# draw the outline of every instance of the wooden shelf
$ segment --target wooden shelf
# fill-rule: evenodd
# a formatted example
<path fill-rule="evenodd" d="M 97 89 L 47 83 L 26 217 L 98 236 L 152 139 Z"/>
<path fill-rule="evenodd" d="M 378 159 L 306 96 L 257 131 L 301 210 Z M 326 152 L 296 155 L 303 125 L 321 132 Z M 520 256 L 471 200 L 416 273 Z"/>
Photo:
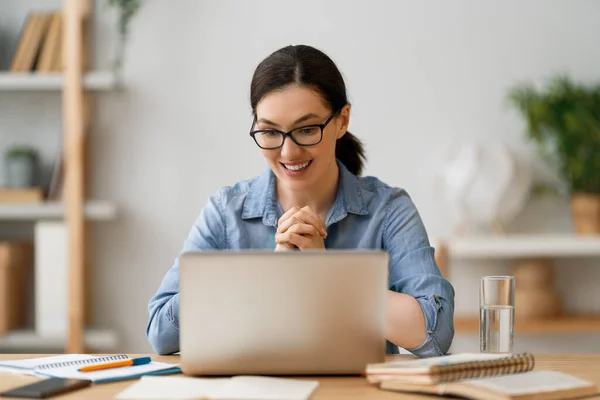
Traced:
<path fill-rule="evenodd" d="M 88 135 L 94 120 L 91 94 L 120 88 L 121 84 L 118 74 L 110 70 L 83 71 L 84 62 L 91 53 L 91 43 L 86 39 L 90 25 L 86 21 L 94 19 L 94 0 L 63 0 L 61 5 L 63 34 L 60 38 L 60 49 L 63 72 L 43 75 L 35 72 L 14 73 L 7 71 L 0 72 L 0 92 L 50 92 L 61 95 L 62 147 L 61 152 L 64 156 L 64 200 L 73 206 L 65 207 L 63 203 L 23 204 L 0 203 L 0 220 L 21 220 L 64 219 L 67 233 L 68 253 L 68 286 L 67 301 L 69 311 L 65 337 L 47 339 L 38 337 L 30 332 L 29 336 L 7 336 L 0 343 L 12 343 L 17 339 L 18 345 L 33 349 L 38 341 L 64 345 L 66 353 L 82 353 L 90 333 L 85 327 L 87 309 L 85 291 L 86 277 L 90 268 L 90 261 L 86 249 L 92 244 L 87 241 L 87 219 L 112 219 L 115 214 L 114 205 L 104 202 L 86 201 L 85 188 L 87 157 L 84 138 Z"/>
<path fill-rule="evenodd" d="M 37 74 L 39 73 L 22 73 L 0 72 L 0 91 L 58 91 L 63 89 L 65 83 L 63 74 L 59 73 Z M 115 89 L 118 85 L 118 81 L 116 75 L 110 71 L 95 71 L 87 73 L 83 77 L 83 88 L 89 90 L 99 91 Z"/>
<path fill-rule="evenodd" d="M 0 220 L 31 220 L 54 219 L 61 219 L 65 216 L 64 204 L 60 202 L 46 202 L 42 203 L 31 203 L 27 204 L 23 203 L 0 203 Z M 116 212 L 116 207 L 111 203 L 104 201 L 97 201 L 86 201 L 84 208 L 84 213 L 87 219 L 92 220 L 109 220 L 114 219 Z"/>
<path fill-rule="evenodd" d="M 34 330 L 16 330 L 0 336 L 0 351 L 20 350 L 25 349 L 30 352 L 41 351 L 39 352 L 50 351 L 54 351 L 65 347 L 66 339 L 65 335 L 42 336 L 38 335 Z M 85 346 L 91 349 L 107 351 L 114 350 L 117 346 L 117 336 L 115 332 L 111 330 L 95 329 L 88 329 L 85 333 Z"/>
<path fill-rule="evenodd" d="M 567 234 L 516 234 L 503 236 L 476 236 L 454 237 L 447 238 L 440 241 L 447 249 L 449 258 L 499 258 L 556 257 L 600 256 L 600 236 L 582 236 Z"/>
<path fill-rule="evenodd" d="M 581 333 L 600 332 L 600 315 L 598 316 L 567 316 L 546 320 L 523 320 L 515 319 L 515 333 L 528 334 L 550 334 L 573 333 Z M 458 333 L 479 333 L 479 319 L 476 317 L 460 317 L 456 316 L 454 320 L 455 330 Z"/>

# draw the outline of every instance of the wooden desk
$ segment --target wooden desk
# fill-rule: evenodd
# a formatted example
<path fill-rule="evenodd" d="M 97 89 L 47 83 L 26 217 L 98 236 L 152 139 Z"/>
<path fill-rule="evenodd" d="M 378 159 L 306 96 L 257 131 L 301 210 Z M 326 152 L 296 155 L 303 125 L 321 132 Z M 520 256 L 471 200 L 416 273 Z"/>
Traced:
<path fill-rule="evenodd" d="M 368 384 L 363 377 L 317 377 L 307 379 L 318 379 L 320 383 L 311 400 L 330 399 L 334 400 L 351 399 L 400 399 L 415 400 L 432 399 L 430 396 L 409 395 L 379 390 L 375 387 Z M 563 372 L 592 381 L 600 386 L 600 354 L 592 355 L 536 355 L 536 369 L 554 370 Z M 55 399 L 111 399 L 122 390 L 134 382 L 133 380 L 119 382 L 99 384 L 58 397 Z M 41 378 L 11 374 L 0 372 L 0 392 L 35 381 Z M 30 357 L 40 357 L 45 355 L 0 354 L 0 360 L 19 359 Z M 179 363 L 179 356 L 152 356 L 153 360 L 171 363 Z"/>

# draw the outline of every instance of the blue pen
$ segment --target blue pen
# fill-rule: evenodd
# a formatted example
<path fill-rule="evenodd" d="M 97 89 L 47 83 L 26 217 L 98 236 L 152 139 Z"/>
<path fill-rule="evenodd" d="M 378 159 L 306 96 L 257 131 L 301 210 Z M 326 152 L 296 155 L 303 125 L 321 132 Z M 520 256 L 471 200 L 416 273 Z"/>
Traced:
<path fill-rule="evenodd" d="M 142 365 L 147 364 L 151 362 L 151 357 L 140 357 L 126 360 L 102 364 L 92 365 L 80 368 L 79 371 L 82 372 L 88 372 L 107 369 L 122 367 L 127 366 Z"/>

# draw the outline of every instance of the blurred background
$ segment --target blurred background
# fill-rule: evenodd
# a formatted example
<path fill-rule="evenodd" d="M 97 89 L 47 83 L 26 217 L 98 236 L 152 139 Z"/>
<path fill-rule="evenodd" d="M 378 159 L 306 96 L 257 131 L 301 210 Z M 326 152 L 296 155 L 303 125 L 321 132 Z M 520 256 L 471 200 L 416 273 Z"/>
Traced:
<path fill-rule="evenodd" d="M 86 38 L 89 48 L 87 86 L 90 90 L 91 118 L 86 150 L 87 215 L 90 240 L 86 255 L 89 262 L 87 344 L 89 351 L 141 353 L 152 352 L 145 335 L 148 302 L 179 253 L 184 240 L 209 195 L 222 186 L 260 174 L 267 166 L 247 132 L 252 120 L 249 98 L 250 79 L 257 64 L 272 52 L 289 44 L 307 44 L 321 49 L 335 61 L 345 77 L 352 108 L 350 130 L 364 142 L 368 160 L 365 174 L 406 189 L 419 209 L 444 273 L 456 289 L 456 333 L 452 352 L 479 351 L 477 319 L 479 280 L 483 275 L 514 274 L 518 278 L 515 350 L 548 353 L 583 353 L 600 351 L 600 199 L 600 71 L 600 2 L 594 0 L 482 1 L 288 1 L 120 0 L 111 5 L 108 0 L 94 0 Z M 60 75 L 59 21 L 51 16 L 61 8 L 60 0 L 0 0 L 0 172 L 5 190 L 0 193 L 0 231 L 4 264 L 0 268 L 0 352 L 62 352 L 66 334 L 67 283 L 65 225 L 61 218 L 60 160 L 63 120 Z M 51 15 L 30 33 L 39 40 L 36 61 L 17 66 L 15 58 L 29 19 L 35 13 Z M 129 34 L 124 44 L 121 29 L 124 23 Z M 548 158 L 539 147 L 548 146 Z"/>

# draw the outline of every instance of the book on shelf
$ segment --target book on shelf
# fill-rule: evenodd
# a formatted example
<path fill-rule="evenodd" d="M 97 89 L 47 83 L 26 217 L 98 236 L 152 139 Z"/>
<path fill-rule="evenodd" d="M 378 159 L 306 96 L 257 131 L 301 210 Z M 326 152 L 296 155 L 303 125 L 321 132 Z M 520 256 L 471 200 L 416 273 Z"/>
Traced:
<path fill-rule="evenodd" d="M 18 188 L 0 187 L 0 203 L 6 204 L 7 203 L 41 203 L 44 199 L 44 194 L 42 188 L 38 187 L 24 188 Z"/>
<path fill-rule="evenodd" d="M 31 292 L 30 283 L 33 272 L 33 265 L 32 261 L 34 256 L 32 243 L 24 241 L 4 241 L 0 243 L 0 335 L 5 334 L 12 330 L 23 328 L 27 323 L 27 316 L 30 303 L 30 298 Z"/>
<path fill-rule="evenodd" d="M 534 370 L 535 358 L 531 353 L 523 353 L 507 355 L 497 354 L 472 354 L 468 353 L 406 361 L 393 361 L 368 365 L 365 371 L 366 378 L 371 384 L 378 385 L 381 390 L 409 393 L 456 396 L 474 400 L 515 400 L 519 399 L 540 400 L 568 399 L 597 394 L 598 389 L 595 383 L 556 371 Z"/>
<path fill-rule="evenodd" d="M 44 40 L 40 53 L 39 60 L 36 67 L 37 72 L 45 73 L 62 71 L 62 15 L 59 11 L 51 14 L 46 36 Z"/>
<path fill-rule="evenodd" d="M 52 11 L 33 11 L 29 12 L 23 24 L 10 64 L 9 71 L 17 73 L 36 72 L 42 74 L 63 72 L 63 14 L 61 9 Z M 82 25 L 83 43 L 85 48 L 89 33 L 87 18 L 85 18 Z M 88 64 L 85 52 L 82 61 L 82 69 L 86 69 Z"/>
<path fill-rule="evenodd" d="M 33 71 L 41 64 L 40 55 L 45 51 L 44 58 L 50 57 L 49 50 L 45 50 L 46 44 L 50 45 L 47 35 L 50 26 L 53 27 L 52 31 L 56 31 L 53 13 L 49 12 L 30 12 L 27 16 L 22 28 L 21 33 L 12 58 L 9 70 L 11 72 L 28 72 Z M 59 37 L 55 38 L 60 43 Z M 46 59 L 45 63 L 49 63 Z M 52 63 L 51 67 L 55 67 Z"/>

